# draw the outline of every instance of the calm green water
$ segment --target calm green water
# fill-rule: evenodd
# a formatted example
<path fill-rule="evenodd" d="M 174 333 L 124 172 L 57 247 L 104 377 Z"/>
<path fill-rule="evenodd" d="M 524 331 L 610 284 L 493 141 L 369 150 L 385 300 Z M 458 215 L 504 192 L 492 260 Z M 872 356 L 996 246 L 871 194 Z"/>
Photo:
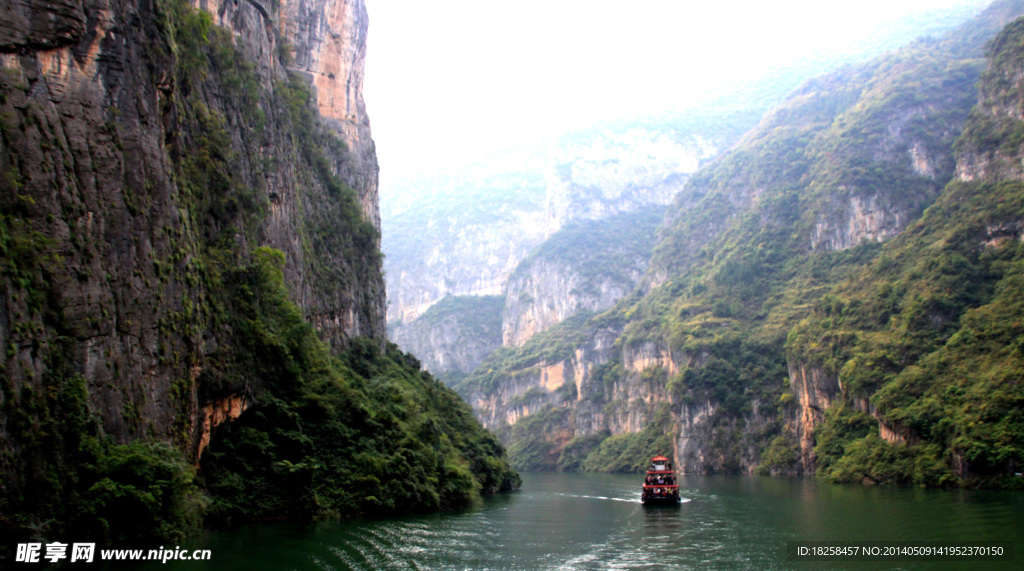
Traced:
<path fill-rule="evenodd" d="M 488 500 L 482 507 L 459 513 L 313 525 L 263 524 L 217 533 L 187 547 L 212 549 L 212 561 L 151 564 L 152 569 L 226 570 L 233 569 L 447 569 L 498 570 L 871 568 L 1024 568 L 1024 493 L 955 491 L 828 485 L 809 480 L 753 477 L 684 477 L 679 480 L 684 503 L 676 508 L 646 508 L 639 504 L 640 476 L 541 473 L 523 475 L 523 490 Z M 951 564 L 930 562 L 818 563 L 786 561 L 786 542 L 796 540 L 1012 541 L 1019 552 L 1012 563 Z"/>

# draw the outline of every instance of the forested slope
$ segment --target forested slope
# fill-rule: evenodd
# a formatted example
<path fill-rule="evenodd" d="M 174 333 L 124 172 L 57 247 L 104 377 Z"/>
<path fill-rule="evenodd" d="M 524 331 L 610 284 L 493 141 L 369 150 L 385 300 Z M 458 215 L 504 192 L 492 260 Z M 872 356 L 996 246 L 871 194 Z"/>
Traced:
<path fill-rule="evenodd" d="M 551 329 L 513 352 L 495 355 L 458 386 L 485 424 L 504 434 L 518 466 L 572 469 L 629 470 L 670 444 L 681 469 L 694 472 L 745 471 L 812 472 L 837 480 L 1009 485 L 1020 454 L 1014 411 L 1019 405 L 1012 371 L 1019 371 L 1012 283 L 1018 266 L 1019 224 L 1016 122 L 1020 112 L 1010 26 L 983 55 L 986 43 L 1023 11 L 1019 2 L 1001 2 L 950 35 L 914 43 L 894 53 L 810 81 L 769 114 L 734 149 L 693 176 L 670 209 L 642 289 L 610 311 Z M 990 431 L 981 424 L 999 417 L 1003 424 Z"/>
<path fill-rule="evenodd" d="M 419 370 L 417 362 L 386 343 L 377 203 L 377 165 L 361 95 L 367 20 L 362 1 L 204 3 L 201 11 L 185 0 L 93 1 L 25 0 L 0 13 L 0 356 L 0 528 L 6 548 L 29 539 L 93 541 L 112 547 L 180 538 L 210 516 L 219 521 L 287 517 L 299 519 L 462 506 L 518 482 L 495 438 L 482 430 L 455 394 Z M 397 489 L 388 484 L 400 475 L 414 483 Z"/>

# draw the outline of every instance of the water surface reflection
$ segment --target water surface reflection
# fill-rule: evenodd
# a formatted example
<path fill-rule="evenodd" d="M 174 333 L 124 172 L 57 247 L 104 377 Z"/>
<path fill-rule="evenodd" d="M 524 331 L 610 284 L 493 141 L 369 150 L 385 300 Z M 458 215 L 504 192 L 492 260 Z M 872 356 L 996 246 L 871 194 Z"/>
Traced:
<path fill-rule="evenodd" d="M 1024 495 L 1019 493 L 828 485 L 811 480 L 757 477 L 681 477 L 679 484 L 684 501 L 679 507 L 645 507 L 639 503 L 640 476 L 538 473 L 524 475 L 523 490 L 490 499 L 481 507 L 457 513 L 308 525 L 266 523 L 213 534 L 188 546 L 213 550 L 211 562 L 186 562 L 151 565 L 153 569 L 223 570 L 260 568 L 361 570 L 368 569 L 456 570 L 741 569 L 825 568 L 820 564 L 797 564 L 784 558 L 787 540 L 867 540 L 950 541 L 1010 540 L 1024 550 Z M 894 562 L 889 568 L 977 568 L 934 563 Z M 877 568 L 879 564 L 851 563 L 843 568 Z M 1015 568 L 1015 563 L 985 564 L 985 568 Z"/>

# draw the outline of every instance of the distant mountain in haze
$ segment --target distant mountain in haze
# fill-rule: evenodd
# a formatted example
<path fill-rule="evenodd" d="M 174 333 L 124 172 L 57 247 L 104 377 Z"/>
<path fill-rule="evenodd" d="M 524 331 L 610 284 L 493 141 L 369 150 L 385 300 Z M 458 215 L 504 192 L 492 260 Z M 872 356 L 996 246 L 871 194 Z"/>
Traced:
<path fill-rule="evenodd" d="M 976 19 L 939 38 L 924 39 L 860 65 L 848 66 L 803 83 L 726 153 L 691 176 L 668 210 L 639 288 L 607 311 L 578 314 L 514 347 L 499 348 L 457 386 L 483 423 L 503 436 L 515 466 L 532 469 L 632 471 L 653 454 L 670 449 L 683 472 L 815 473 L 831 481 L 1017 487 L 1024 453 L 1022 324 L 1024 320 L 1024 172 L 1021 168 L 1024 98 L 1023 1 L 997 2 Z"/>
<path fill-rule="evenodd" d="M 479 358 L 504 343 L 521 344 L 533 333 L 543 331 L 575 312 L 604 310 L 635 287 L 637 278 L 599 286 L 605 292 L 597 295 L 581 292 L 576 284 L 593 281 L 585 276 L 586 270 L 560 262 L 556 274 L 540 253 L 545 240 L 558 236 L 563 250 L 567 237 L 557 233 L 567 225 L 574 225 L 580 253 L 588 247 L 586 226 L 605 218 L 628 214 L 662 212 L 699 168 L 706 166 L 757 124 L 762 115 L 811 76 L 907 43 L 914 38 L 942 33 L 973 15 L 977 8 L 966 5 L 906 17 L 868 35 L 841 54 L 810 52 L 805 59 L 779 68 L 729 93 L 708 93 L 704 102 L 687 110 L 624 121 L 607 122 L 545 142 L 494 156 L 491 160 L 428 177 L 407 178 L 382 191 L 381 207 L 389 334 L 441 376 L 469 373 Z M 467 325 L 501 318 L 503 335 L 476 337 L 475 349 L 459 356 L 447 352 L 434 338 L 464 338 L 457 325 L 460 312 L 468 316 Z M 467 296 L 507 296 L 500 317 L 479 315 L 487 305 L 463 298 Z M 532 255 L 534 270 L 544 269 L 545 277 L 536 276 L 508 287 L 513 274 L 526 275 L 520 264 Z M 638 276 L 646 270 L 648 260 L 631 253 L 617 263 Z M 446 296 L 445 315 L 413 326 L 417 319 Z M 641 233 L 628 239 L 647 252 L 654 247 L 653 233 Z M 534 292 L 532 303 L 520 303 L 525 287 Z M 443 333 L 431 327 L 443 321 L 446 325 Z"/>

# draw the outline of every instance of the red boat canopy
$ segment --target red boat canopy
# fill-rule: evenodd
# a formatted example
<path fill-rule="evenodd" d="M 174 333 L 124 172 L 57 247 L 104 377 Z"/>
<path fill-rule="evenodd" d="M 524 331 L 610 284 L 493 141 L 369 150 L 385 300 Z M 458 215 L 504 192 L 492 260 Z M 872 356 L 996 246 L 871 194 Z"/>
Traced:
<path fill-rule="evenodd" d="M 663 456 L 656 456 L 652 458 L 651 457 L 651 462 L 665 462 L 669 461 L 669 459 Z"/>

